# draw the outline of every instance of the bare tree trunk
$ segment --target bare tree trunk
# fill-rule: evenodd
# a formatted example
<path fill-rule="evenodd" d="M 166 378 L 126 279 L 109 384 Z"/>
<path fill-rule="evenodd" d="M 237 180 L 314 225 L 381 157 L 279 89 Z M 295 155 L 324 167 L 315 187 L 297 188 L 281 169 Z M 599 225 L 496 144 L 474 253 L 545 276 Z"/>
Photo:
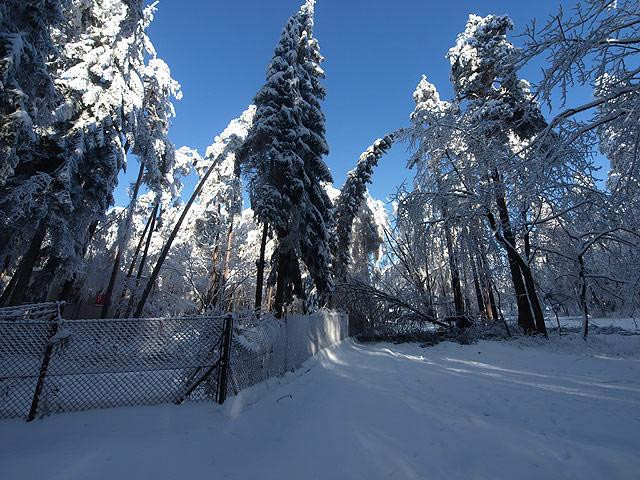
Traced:
<path fill-rule="evenodd" d="M 265 254 L 268 231 L 268 225 L 265 221 L 263 228 L 262 236 L 261 240 L 259 258 L 257 264 L 256 289 L 255 296 L 254 309 L 257 313 L 262 309 L 262 299 L 264 279 L 265 259 Z"/>
<path fill-rule="evenodd" d="M 478 272 L 475 261 L 475 260 L 469 251 L 469 257 L 471 265 L 474 288 L 477 302 L 478 309 L 481 314 L 483 313 L 487 314 L 487 310 L 485 306 L 485 301 L 480 284 Z M 489 315 L 486 316 L 489 317 Z"/>
<path fill-rule="evenodd" d="M 146 223 L 135 250 L 129 266 L 125 280 L 124 287 L 121 292 L 119 302 L 118 301 L 119 306 L 115 316 L 119 318 L 121 313 L 120 308 L 123 301 L 129 289 L 129 281 L 133 275 L 138 256 L 147 236 L 149 228 L 153 229 L 153 224 L 155 224 L 155 219 L 159 205 L 159 202 L 155 202 L 154 206 Z"/>
<path fill-rule="evenodd" d="M 525 280 L 525 284 L 527 291 L 527 297 L 531 305 L 531 308 L 534 314 L 536 332 L 547 336 L 547 331 L 544 319 L 544 315 L 542 309 L 537 293 L 534 280 L 533 275 L 529 266 L 525 264 L 521 265 L 522 274 Z"/>
<path fill-rule="evenodd" d="M 49 256 L 43 268 L 32 276 L 32 277 L 26 298 L 27 303 L 36 303 L 46 301 L 49 296 L 50 291 L 54 281 L 55 273 L 62 261 L 60 257 L 56 256 Z"/>
<path fill-rule="evenodd" d="M 480 273 L 487 300 L 485 303 L 487 307 L 487 315 L 493 320 L 499 320 L 499 314 L 497 304 L 495 299 L 493 282 L 487 257 L 485 251 L 478 246 L 479 257 L 478 258 L 478 266 Z"/>
<path fill-rule="evenodd" d="M 19 271 L 21 266 L 21 262 L 16 269 L 11 279 L 5 288 L 0 298 L 0 306 L 4 306 L 7 302 L 17 283 L 19 278 Z"/>
<path fill-rule="evenodd" d="M 140 281 L 146 265 L 146 261 L 148 257 L 148 253 L 157 220 L 159 206 L 159 202 L 157 202 L 154 208 L 150 226 L 142 255 L 136 276 L 135 284 L 128 302 L 125 316 L 127 319 L 132 312 L 136 294 L 140 285 Z"/>
<path fill-rule="evenodd" d="M 14 274 L 18 276 L 17 282 L 15 284 L 13 289 L 10 294 L 9 305 L 18 305 L 23 303 L 25 295 L 27 291 L 33 270 L 40 257 L 40 252 L 47 230 L 44 218 L 38 227 L 27 251 L 24 255 L 17 270 Z"/>
<path fill-rule="evenodd" d="M 507 255 L 510 271 L 518 308 L 518 323 L 523 330 L 528 334 L 533 333 L 536 329 L 533 313 L 529 300 L 527 290 L 519 262 L 519 256 L 515 248 L 516 247 L 515 236 L 511 229 L 509 214 L 505 198 L 504 199 L 503 188 L 498 172 L 494 171 L 493 176 L 493 180 L 499 190 L 496 194 L 496 203 L 499 215 L 501 233 L 491 211 L 487 213 L 491 227 L 494 231 L 496 238 L 505 248 Z"/>
<path fill-rule="evenodd" d="M 221 271 L 222 272 L 219 289 L 219 297 L 218 304 L 223 308 L 224 297 L 227 283 L 229 275 L 229 266 L 231 250 L 231 246 L 233 238 L 233 223 L 234 219 L 231 215 L 227 236 L 225 249 Z"/>
<path fill-rule="evenodd" d="M 494 294 L 494 289 L 492 280 L 489 277 L 487 280 L 486 288 L 488 300 L 487 309 L 487 313 L 491 320 L 498 320 L 500 314 L 498 311 L 497 305 Z"/>
<path fill-rule="evenodd" d="M 175 225 L 161 252 L 154 268 L 144 290 L 141 298 L 137 306 L 134 314 L 134 318 L 139 318 L 142 314 L 145 305 L 149 295 L 159 275 L 160 271 L 178 232 L 182 225 L 192 205 L 201 192 L 204 185 L 207 181 L 214 169 L 218 164 L 218 159 L 222 157 L 220 156 L 213 161 L 204 175 L 201 179 L 184 208 L 182 213 Z"/>
<path fill-rule="evenodd" d="M 579 297 L 583 320 L 582 331 L 583 337 L 586 341 L 588 335 L 589 327 L 589 314 L 586 299 L 587 285 L 585 273 L 585 269 L 584 260 L 582 255 L 578 255 L 579 270 L 580 288 Z"/>
<path fill-rule="evenodd" d="M 276 289 L 274 311 L 276 318 L 282 318 L 285 312 L 285 307 L 294 294 L 303 297 L 303 290 L 297 258 L 293 249 L 289 247 L 280 251 L 278 255 Z M 283 243 L 281 239 L 280 246 L 281 248 Z"/>
<path fill-rule="evenodd" d="M 211 306 L 215 306 L 218 300 L 218 296 L 217 294 L 220 282 L 219 265 L 220 247 L 218 243 L 219 236 L 215 240 L 216 244 L 211 255 L 211 268 L 209 276 L 209 283 L 206 294 L 203 299 L 203 311 L 208 310 Z"/>
<path fill-rule="evenodd" d="M 285 296 L 285 287 L 287 283 L 286 274 L 286 257 L 285 252 L 281 252 L 278 257 L 278 261 L 276 266 L 277 272 L 276 290 L 275 297 L 274 313 L 276 318 L 282 318 L 284 312 Z"/>
<path fill-rule="evenodd" d="M 136 202 L 144 171 L 144 163 L 140 161 L 140 166 L 137 178 L 134 187 L 127 214 L 123 228 L 124 230 L 118 239 L 117 245 L 117 249 L 110 278 L 101 312 L 101 318 L 106 318 L 110 309 L 112 297 L 120 267 L 122 253 L 126 246 L 129 235 L 130 226 L 133 214 L 133 210 Z"/>
<path fill-rule="evenodd" d="M 445 225 L 444 230 L 450 270 L 451 274 L 451 281 L 454 298 L 455 316 L 460 317 L 464 316 L 465 312 L 461 286 L 460 276 L 456 254 L 454 250 L 450 229 L 448 225 Z"/>
<path fill-rule="evenodd" d="M 265 310 L 270 312 L 273 306 L 274 297 L 273 290 L 273 286 L 268 286 L 266 292 L 266 306 Z"/>

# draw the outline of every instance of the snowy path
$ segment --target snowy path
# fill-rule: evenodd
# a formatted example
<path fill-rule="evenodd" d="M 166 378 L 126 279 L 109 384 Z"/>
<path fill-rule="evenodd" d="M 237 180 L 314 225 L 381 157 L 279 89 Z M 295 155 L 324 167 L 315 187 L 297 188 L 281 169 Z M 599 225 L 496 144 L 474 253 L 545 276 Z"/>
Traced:
<path fill-rule="evenodd" d="M 0 422 L 0 476 L 3 480 L 248 479 L 514 479 L 640 479 L 640 336 L 622 338 L 612 335 L 595 339 L 587 352 L 579 343 L 534 347 L 525 343 L 482 342 L 469 346 L 446 343 L 428 349 L 412 345 L 361 345 L 349 342 L 323 352 L 285 383 L 274 385 L 253 405 L 239 399 L 221 409 L 209 404 L 106 410 L 59 415 L 29 424 L 17 420 Z M 611 355 L 610 342 L 623 356 Z"/>

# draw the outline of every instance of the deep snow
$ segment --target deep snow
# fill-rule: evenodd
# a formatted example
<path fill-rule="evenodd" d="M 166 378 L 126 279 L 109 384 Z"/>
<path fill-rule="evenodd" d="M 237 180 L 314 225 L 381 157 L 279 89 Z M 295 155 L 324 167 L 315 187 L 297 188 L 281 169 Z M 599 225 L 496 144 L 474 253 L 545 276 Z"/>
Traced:
<path fill-rule="evenodd" d="M 545 342 L 526 338 L 509 342 L 482 342 L 468 347 L 446 342 L 426 349 L 414 344 L 358 344 L 352 341 L 324 350 L 289 377 L 256 386 L 230 401 L 222 408 L 209 404 L 112 409 L 59 415 L 27 424 L 20 420 L 0 421 L 0 476 L 3 480 L 182 479 L 200 478 L 261 479 L 502 479 L 640 479 L 640 336 L 594 335 L 586 345 L 577 335 L 567 335 Z"/>

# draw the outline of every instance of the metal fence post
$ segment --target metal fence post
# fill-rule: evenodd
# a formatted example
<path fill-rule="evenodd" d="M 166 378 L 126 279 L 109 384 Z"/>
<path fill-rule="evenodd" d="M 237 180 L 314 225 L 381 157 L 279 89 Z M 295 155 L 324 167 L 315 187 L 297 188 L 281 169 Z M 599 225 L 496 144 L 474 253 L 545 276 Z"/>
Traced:
<path fill-rule="evenodd" d="M 40 367 L 37 381 L 29 412 L 27 418 L 27 422 L 34 420 L 37 414 L 38 406 L 43 387 L 46 379 L 47 372 L 54 346 L 53 338 L 55 337 L 58 332 L 61 319 L 62 321 L 60 310 L 61 303 L 57 305 L 58 311 L 56 318 L 54 318 L 50 327 L 46 345 L 42 362 Z"/>
<path fill-rule="evenodd" d="M 233 314 L 226 314 L 221 345 L 220 358 L 218 369 L 217 394 L 217 404 L 223 404 L 227 396 L 227 386 L 229 374 L 233 326 Z"/>

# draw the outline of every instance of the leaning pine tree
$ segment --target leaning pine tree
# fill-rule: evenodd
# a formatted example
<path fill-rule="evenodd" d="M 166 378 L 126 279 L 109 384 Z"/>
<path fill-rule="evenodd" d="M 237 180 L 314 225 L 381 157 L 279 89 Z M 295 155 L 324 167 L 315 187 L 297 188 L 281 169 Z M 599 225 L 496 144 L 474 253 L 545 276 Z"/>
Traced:
<path fill-rule="evenodd" d="M 380 159 L 391 147 L 399 132 L 394 132 L 381 139 L 377 139 L 366 151 L 362 153 L 355 168 L 348 173 L 345 183 L 336 202 L 334 213 L 336 221 L 336 234 L 334 270 L 336 279 L 340 281 L 345 279 L 350 261 L 349 249 L 351 242 L 353 224 L 365 199 L 367 184 L 370 183 L 373 172 Z"/>
<path fill-rule="evenodd" d="M 250 201 L 257 218 L 264 226 L 264 231 L 273 230 L 278 238 L 272 261 L 272 271 L 270 282 L 276 282 L 275 314 L 281 316 L 294 295 L 304 297 L 299 259 L 303 261 L 321 298 L 326 298 L 333 290 L 329 231 L 333 223 L 331 202 L 323 186 L 323 182 L 332 182 L 332 176 L 322 157 L 329 152 L 325 136 L 325 120 L 320 103 L 325 97 L 325 91 L 320 81 L 325 75 L 319 64 L 323 61 L 318 42 L 313 36 L 314 0 L 307 0 L 301 8 L 286 24 L 267 71 L 267 82 L 253 99 L 257 108 L 254 124 L 242 149 L 239 161 L 249 179 Z M 261 296 L 261 286 L 259 280 L 256 293 Z M 259 268 L 265 267 L 262 257 L 258 263 Z"/>

